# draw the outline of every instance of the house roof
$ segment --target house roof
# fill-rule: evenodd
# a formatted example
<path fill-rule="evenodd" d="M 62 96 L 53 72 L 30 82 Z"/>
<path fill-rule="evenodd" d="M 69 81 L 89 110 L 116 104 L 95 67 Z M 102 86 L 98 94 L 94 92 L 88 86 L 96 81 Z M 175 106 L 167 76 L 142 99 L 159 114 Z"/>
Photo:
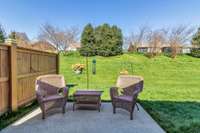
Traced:
<path fill-rule="evenodd" d="M 37 42 L 36 42 L 32 44 L 32 48 L 43 50 L 52 51 L 57 51 L 57 50 L 53 45 L 48 42 L 44 41 L 39 41 Z"/>
<path fill-rule="evenodd" d="M 31 46 L 30 42 L 19 39 L 16 39 L 17 46 L 25 48 L 32 48 L 32 44 Z M 8 43 L 9 39 L 10 38 L 6 39 L 6 43 Z"/>
<path fill-rule="evenodd" d="M 136 48 L 151 48 L 153 46 L 147 45 L 140 45 Z M 165 48 L 172 47 L 168 44 L 164 44 L 164 45 L 159 46 L 159 48 Z M 187 46 L 189 45 L 186 46 L 184 45 L 179 47 L 184 48 L 192 48 L 192 46 Z"/>
<path fill-rule="evenodd" d="M 81 44 L 77 42 L 75 43 L 73 43 L 69 44 L 69 45 L 68 49 L 70 47 L 72 49 L 77 49 L 81 47 Z"/>

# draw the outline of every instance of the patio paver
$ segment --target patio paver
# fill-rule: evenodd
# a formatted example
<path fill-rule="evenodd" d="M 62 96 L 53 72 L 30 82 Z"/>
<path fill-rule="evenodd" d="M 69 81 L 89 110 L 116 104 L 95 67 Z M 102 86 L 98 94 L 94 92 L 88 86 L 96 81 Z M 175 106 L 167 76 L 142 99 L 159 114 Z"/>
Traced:
<path fill-rule="evenodd" d="M 39 108 L 35 110 L 21 119 L 17 121 L 13 124 L 1 131 L 1 133 L 58 133 L 166 133 L 146 112 L 139 104 L 140 111 L 135 110 L 134 115 L 134 119 L 131 121 L 129 118 L 129 113 L 123 110 L 117 109 L 116 115 L 112 113 L 112 108 L 111 103 L 102 103 L 101 112 L 94 110 L 90 111 L 86 110 L 80 110 L 72 111 L 72 103 L 68 103 L 67 107 L 67 111 L 64 115 L 61 113 L 49 114 L 45 120 L 41 120 L 41 112 Z"/>

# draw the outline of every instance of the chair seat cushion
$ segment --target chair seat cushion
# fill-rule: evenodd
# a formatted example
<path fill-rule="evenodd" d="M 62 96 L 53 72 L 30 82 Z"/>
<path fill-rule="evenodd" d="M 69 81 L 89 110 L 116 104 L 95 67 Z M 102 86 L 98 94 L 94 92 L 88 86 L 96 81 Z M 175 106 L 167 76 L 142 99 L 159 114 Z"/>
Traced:
<path fill-rule="evenodd" d="M 61 95 L 49 95 L 51 96 L 47 96 L 43 98 L 44 103 L 46 101 L 51 101 L 55 100 L 62 99 L 65 97 Z"/>
<path fill-rule="evenodd" d="M 115 96 L 114 98 L 125 101 L 132 102 L 132 96 Z"/>

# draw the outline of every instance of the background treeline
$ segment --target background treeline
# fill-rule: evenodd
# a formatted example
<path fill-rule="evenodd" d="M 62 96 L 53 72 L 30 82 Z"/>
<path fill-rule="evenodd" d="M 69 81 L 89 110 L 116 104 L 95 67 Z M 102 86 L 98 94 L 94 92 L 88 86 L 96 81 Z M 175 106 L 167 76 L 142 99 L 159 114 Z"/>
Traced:
<path fill-rule="evenodd" d="M 122 32 L 120 28 L 114 25 L 112 26 L 108 24 L 103 24 L 95 27 L 90 24 L 86 25 L 83 30 L 76 26 L 67 27 L 62 29 L 50 24 L 46 23 L 41 25 L 37 39 L 37 41 L 42 41 L 42 44 L 49 44 L 58 51 L 66 53 L 68 52 L 67 50 L 70 46 L 70 44 L 80 44 L 81 46 L 79 50 L 79 53 L 84 56 L 93 56 L 97 55 L 102 56 L 110 56 L 119 55 L 123 53 L 123 49 L 128 45 L 128 52 L 137 52 L 137 48 L 145 45 L 151 48 L 149 52 L 148 50 L 147 56 L 153 57 L 159 54 L 159 48 L 165 46 L 170 47 L 169 55 L 174 58 L 178 55 L 181 47 L 193 46 L 192 47 L 190 55 L 196 57 L 200 57 L 200 28 L 197 30 L 193 27 L 185 25 L 179 25 L 169 28 L 164 27 L 159 29 L 154 29 L 148 26 L 143 26 L 138 29 L 140 30 L 135 30 L 131 32 L 125 37 L 123 37 Z M 24 32 L 15 32 L 15 36 L 16 42 L 20 45 L 24 47 L 31 47 L 33 43 Z M 2 25 L 0 25 L 0 43 L 4 43 L 8 38 L 12 38 L 12 32 L 7 36 L 6 33 Z M 44 51 L 46 48 L 44 46 Z"/>

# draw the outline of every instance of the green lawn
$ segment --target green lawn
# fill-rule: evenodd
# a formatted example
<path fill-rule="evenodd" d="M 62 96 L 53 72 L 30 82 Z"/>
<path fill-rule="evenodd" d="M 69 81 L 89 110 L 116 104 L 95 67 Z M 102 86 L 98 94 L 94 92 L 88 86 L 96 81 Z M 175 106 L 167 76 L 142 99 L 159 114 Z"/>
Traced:
<path fill-rule="evenodd" d="M 165 56 L 161 56 L 151 59 L 148 58 L 143 55 L 139 54 L 123 54 L 125 55 L 110 57 L 92 57 L 89 58 L 90 82 L 90 88 L 104 90 L 103 96 L 103 100 L 109 100 L 109 88 L 114 85 L 118 76 L 120 71 L 125 68 L 129 70 L 130 74 L 139 75 L 144 76 L 144 90 L 141 94 L 139 98 L 142 105 L 163 128 L 168 132 L 200 132 L 200 66 L 200 59 L 184 55 L 182 56 L 178 56 L 175 60 Z M 81 89 L 86 88 L 86 77 L 85 72 L 81 75 L 75 75 L 71 68 L 71 65 L 77 63 L 85 63 L 85 59 L 77 54 L 70 54 L 66 56 L 61 55 L 60 73 L 64 74 L 65 78 L 68 83 L 78 83 L 78 86 L 71 90 L 71 94 L 77 88 Z M 92 76 L 91 67 L 92 63 L 90 62 L 95 58 L 96 58 L 97 62 L 97 74 Z M 133 68 L 131 71 L 131 64 L 133 62 Z"/>

